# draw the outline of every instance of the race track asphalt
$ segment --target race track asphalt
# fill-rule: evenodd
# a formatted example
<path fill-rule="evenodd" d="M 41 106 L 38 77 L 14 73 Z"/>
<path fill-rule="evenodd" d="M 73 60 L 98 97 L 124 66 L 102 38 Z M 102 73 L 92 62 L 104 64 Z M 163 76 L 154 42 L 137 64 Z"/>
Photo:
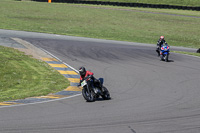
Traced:
<path fill-rule="evenodd" d="M 0 30 L 0 37 L 6 39 L 13 37 L 19 38 L 31 43 L 37 47 L 40 47 L 48 51 L 76 69 L 81 66 L 85 66 L 87 70 L 94 72 L 96 78 L 104 78 L 104 84 L 110 91 L 112 99 L 107 101 L 101 100 L 91 103 L 86 102 L 80 94 L 80 96 L 43 103 L 19 106 L 4 107 L 0 108 L 0 132 L 5 133 L 200 133 L 200 75 L 200 58 L 179 54 L 171 53 L 169 57 L 170 62 L 163 62 L 156 56 L 155 45 L 105 40 L 65 36 L 37 33 L 4 30 Z M 195 51 L 195 49 L 191 49 L 172 47 L 171 50 L 176 50 Z"/>

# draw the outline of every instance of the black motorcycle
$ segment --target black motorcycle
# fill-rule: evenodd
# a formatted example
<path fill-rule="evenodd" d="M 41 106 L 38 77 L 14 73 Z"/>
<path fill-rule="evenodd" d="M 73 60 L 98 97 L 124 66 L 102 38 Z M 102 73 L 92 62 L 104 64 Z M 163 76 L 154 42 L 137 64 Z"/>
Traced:
<path fill-rule="evenodd" d="M 102 84 L 99 80 L 99 83 L 94 83 L 94 77 L 91 75 L 90 75 L 86 77 L 82 80 L 81 85 L 83 87 L 82 92 L 82 94 L 84 98 L 87 102 L 93 102 L 98 98 L 101 96 L 104 100 L 108 100 L 111 99 L 110 94 L 106 87 L 103 86 L 103 82 Z"/>

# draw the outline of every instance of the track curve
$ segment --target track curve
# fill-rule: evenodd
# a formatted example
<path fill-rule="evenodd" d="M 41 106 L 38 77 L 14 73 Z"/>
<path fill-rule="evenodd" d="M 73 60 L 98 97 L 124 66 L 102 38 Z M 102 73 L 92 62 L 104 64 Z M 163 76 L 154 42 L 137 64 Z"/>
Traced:
<path fill-rule="evenodd" d="M 47 103 L 43 103 L 31 105 L 4 108 L 0 108 L 0 132 L 7 133 L 28 133 L 26 132 L 41 133 L 91 133 L 95 132 L 102 133 L 175 133 L 199 133 L 200 129 L 200 96 L 199 98 L 200 90 L 200 58 L 193 57 L 185 55 L 172 53 L 169 58 L 171 62 L 162 62 L 156 55 L 154 45 L 148 45 L 140 46 L 139 44 L 123 42 L 81 38 L 43 34 L 18 32 L 22 34 L 16 34 L 16 32 L 0 30 L 0 36 L 9 37 L 18 37 L 27 41 L 50 52 L 58 57 L 65 62 L 77 69 L 81 66 L 85 66 L 89 70 L 95 73 L 95 76 L 104 78 L 104 84 L 109 90 L 113 100 L 105 101 L 97 101 L 93 103 L 88 103 L 80 96 L 69 99 L 64 99 Z M 190 51 L 193 49 L 185 49 Z"/>

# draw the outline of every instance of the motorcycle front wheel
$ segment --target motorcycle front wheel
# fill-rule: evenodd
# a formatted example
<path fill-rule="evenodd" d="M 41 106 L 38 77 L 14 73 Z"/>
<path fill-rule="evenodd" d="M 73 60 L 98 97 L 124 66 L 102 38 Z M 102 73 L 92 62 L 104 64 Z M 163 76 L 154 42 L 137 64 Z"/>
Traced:
<path fill-rule="evenodd" d="M 90 92 L 89 93 L 85 87 L 83 90 L 82 88 L 82 94 L 84 98 L 87 102 L 94 102 L 95 100 L 94 96 L 92 91 Z"/>
<path fill-rule="evenodd" d="M 168 53 L 165 57 L 165 62 L 168 62 L 168 55 L 169 57 Z"/>

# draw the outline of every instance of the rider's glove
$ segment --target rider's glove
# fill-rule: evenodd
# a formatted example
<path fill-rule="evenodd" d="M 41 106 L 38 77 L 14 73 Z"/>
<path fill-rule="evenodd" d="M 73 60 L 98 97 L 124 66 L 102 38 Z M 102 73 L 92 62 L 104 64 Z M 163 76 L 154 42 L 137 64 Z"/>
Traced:
<path fill-rule="evenodd" d="M 81 83 L 80 83 L 76 86 L 79 87 L 81 86 Z"/>

